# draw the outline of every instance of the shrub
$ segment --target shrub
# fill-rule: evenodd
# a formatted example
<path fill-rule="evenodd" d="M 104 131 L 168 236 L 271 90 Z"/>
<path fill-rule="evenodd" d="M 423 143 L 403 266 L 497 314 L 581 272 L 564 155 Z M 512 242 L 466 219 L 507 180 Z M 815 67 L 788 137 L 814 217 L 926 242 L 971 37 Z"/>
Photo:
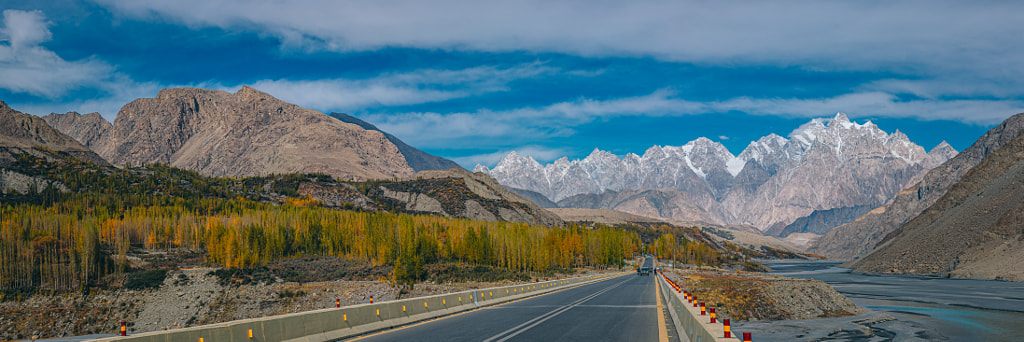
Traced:
<path fill-rule="evenodd" d="M 167 275 L 167 270 L 150 270 L 148 271 L 137 272 L 128 275 L 124 283 L 123 287 L 127 289 L 139 290 L 143 289 L 158 288 L 162 285 Z"/>

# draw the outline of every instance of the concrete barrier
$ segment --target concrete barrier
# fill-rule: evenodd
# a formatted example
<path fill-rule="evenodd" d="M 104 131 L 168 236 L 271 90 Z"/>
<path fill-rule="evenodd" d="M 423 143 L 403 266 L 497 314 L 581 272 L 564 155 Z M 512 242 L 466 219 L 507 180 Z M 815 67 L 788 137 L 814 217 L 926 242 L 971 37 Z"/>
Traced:
<path fill-rule="evenodd" d="M 721 341 L 722 342 L 742 342 L 738 339 L 734 338 L 726 338 L 724 326 L 722 322 L 712 323 L 709 315 L 700 316 L 701 308 L 689 305 L 680 288 L 669 282 L 667 278 L 659 271 L 657 275 L 661 290 L 666 302 L 678 333 L 686 335 L 690 341 L 695 342 Z"/>
<path fill-rule="evenodd" d="M 98 339 L 93 341 L 169 342 L 174 341 L 219 342 L 252 342 L 275 341 L 316 342 L 337 340 L 487 306 L 494 305 L 627 274 L 633 272 L 620 272 L 604 275 L 575 277 L 550 281 L 471 290 L 461 292 L 383 302 L 317 310 L 283 315 L 233 321 L 187 328 L 134 334 L 127 336 Z"/>

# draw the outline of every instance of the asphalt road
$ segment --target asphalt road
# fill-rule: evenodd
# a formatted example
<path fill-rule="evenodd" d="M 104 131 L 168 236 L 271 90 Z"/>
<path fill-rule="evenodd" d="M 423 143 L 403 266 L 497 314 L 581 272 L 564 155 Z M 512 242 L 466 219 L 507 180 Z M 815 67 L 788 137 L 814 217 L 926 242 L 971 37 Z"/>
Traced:
<path fill-rule="evenodd" d="M 656 300 L 656 276 L 639 276 L 631 274 L 500 305 L 482 308 L 467 312 L 381 332 L 352 339 L 362 341 L 483 341 L 487 342 L 516 341 L 659 341 L 659 314 L 664 318 L 660 322 L 667 329 L 662 334 L 669 341 L 679 341 L 668 314 L 663 310 L 659 312 Z"/>

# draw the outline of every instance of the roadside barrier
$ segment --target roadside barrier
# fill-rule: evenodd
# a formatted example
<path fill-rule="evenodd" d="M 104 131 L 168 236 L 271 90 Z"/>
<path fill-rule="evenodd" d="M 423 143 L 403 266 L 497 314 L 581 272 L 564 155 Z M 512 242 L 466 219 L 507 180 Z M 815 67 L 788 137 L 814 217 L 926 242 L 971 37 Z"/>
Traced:
<path fill-rule="evenodd" d="M 128 341 L 151 342 L 192 341 L 203 342 L 208 341 L 249 342 L 272 341 L 295 341 L 312 342 L 337 340 L 470 310 L 480 307 L 493 305 L 632 273 L 624 272 L 601 275 L 581 276 L 549 281 L 472 290 L 461 292 L 375 303 L 370 295 L 371 303 L 282 315 L 240 320 L 188 328 L 149 332 L 125 336 L 125 323 L 122 323 L 122 336 L 99 339 L 93 341 Z"/>
<path fill-rule="evenodd" d="M 732 337 L 728 319 L 722 320 L 722 323 L 717 323 L 715 307 L 707 307 L 706 303 L 695 299 L 693 294 L 688 291 L 683 291 L 668 277 L 659 271 L 658 281 L 662 283 L 662 291 L 677 330 L 681 334 L 685 334 L 690 341 L 699 342 L 715 341 L 720 342 L 740 342 L 740 340 Z M 710 319 L 699 317 L 708 315 L 710 312 Z M 748 337 L 750 333 L 744 333 L 744 338 Z M 685 304 L 692 303 L 692 307 Z M 677 291 L 669 290 L 671 288 Z M 747 340 L 743 342 L 751 342 Z"/>

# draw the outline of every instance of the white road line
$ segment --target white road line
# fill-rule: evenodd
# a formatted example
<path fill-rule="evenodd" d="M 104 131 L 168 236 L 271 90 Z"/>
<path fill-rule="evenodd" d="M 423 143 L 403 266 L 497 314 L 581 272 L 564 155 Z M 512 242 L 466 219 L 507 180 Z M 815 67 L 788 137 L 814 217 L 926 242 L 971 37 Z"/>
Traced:
<path fill-rule="evenodd" d="M 626 280 L 601 290 L 564 306 L 541 315 L 529 321 L 523 323 L 484 340 L 484 342 L 503 342 L 536 326 L 551 318 L 556 316 L 598 296 L 615 288 L 629 281 L 627 278 Z"/>

